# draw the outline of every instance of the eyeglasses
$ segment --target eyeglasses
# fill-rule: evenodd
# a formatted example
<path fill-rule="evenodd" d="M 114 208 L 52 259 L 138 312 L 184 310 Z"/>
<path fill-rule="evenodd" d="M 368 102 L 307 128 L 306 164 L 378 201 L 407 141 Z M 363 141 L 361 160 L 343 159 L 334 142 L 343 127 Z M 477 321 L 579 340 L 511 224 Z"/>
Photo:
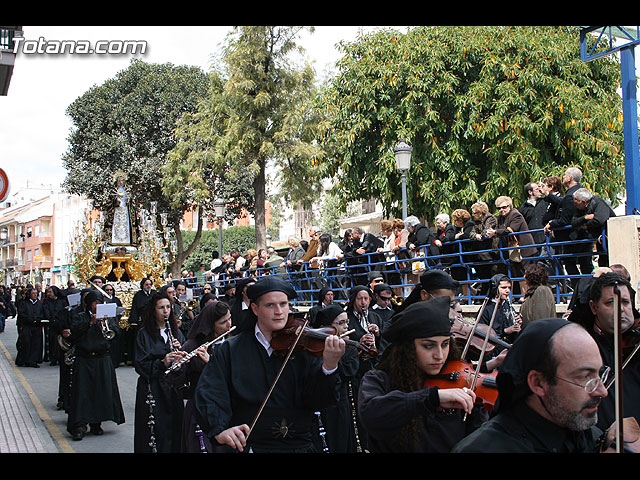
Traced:
<path fill-rule="evenodd" d="M 383 301 L 391 301 L 392 297 L 379 296 L 379 299 Z"/>
<path fill-rule="evenodd" d="M 555 377 L 555 378 L 577 386 L 583 387 L 586 393 L 589 394 L 593 393 L 599 386 L 601 381 L 604 385 L 605 384 L 611 370 L 607 365 L 602 371 L 599 376 L 588 380 L 586 384 L 582 385 L 559 377 Z"/>
<path fill-rule="evenodd" d="M 509 208 L 509 205 L 505 205 L 498 207 L 499 210 L 501 210 Z"/>

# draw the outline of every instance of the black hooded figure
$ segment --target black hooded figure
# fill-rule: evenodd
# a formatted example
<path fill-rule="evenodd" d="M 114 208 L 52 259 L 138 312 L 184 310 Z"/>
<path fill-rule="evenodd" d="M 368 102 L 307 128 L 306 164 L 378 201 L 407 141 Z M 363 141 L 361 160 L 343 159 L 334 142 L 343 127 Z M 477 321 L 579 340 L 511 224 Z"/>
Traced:
<path fill-rule="evenodd" d="M 208 361 L 207 355 L 204 360 L 199 355 L 195 355 L 184 365 L 168 373 L 166 379 L 168 383 L 183 391 L 184 396 L 187 400 L 184 410 L 181 450 L 184 453 L 211 453 L 215 451 L 209 438 L 203 433 L 198 413 L 196 409 L 193 397 L 200 376 Z M 206 304 L 195 319 L 193 324 L 182 347 L 184 351 L 191 352 L 197 349 L 206 342 L 210 342 L 219 338 L 216 342 L 208 346 L 207 351 L 208 356 L 213 355 L 213 352 L 218 345 L 226 340 L 226 337 L 218 338 L 231 327 L 230 309 L 227 303 L 215 300 Z"/>
<path fill-rule="evenodd" d="M 491 278 L 487 296 L 487 300 L 486 305 L 479 320 L 483 324 L 489 325 L 494 311 L 498 308 L 493 323 L 493 329 L 498 337 L 510 344 L 512 344 L 518 336 L 519 332 L 512 332 L 512 327 L 517 323 L 517 318 L 509 298 L 505 299 L 499 299 L 499 293 L 498 288 L 501 282 L 508 282 L 511 287 L 511 281 L 509 277 L 503 274 L 496 274 Z M 494 357 L 504 348 L 497 345 L 493 352 Z"/>
<path fill-rule="evenodd" d="M 237 279 L 235 295 L 229 303 L 233 324 L 237 327 L 235 332 L 239 333 L 254 326 L 254 322 L 249 317 L 250 308 L 248 299 L 246 299 L 246 288 L 257 281 L 252 277 Z"/>
<path fill-rule="evenodd" d="M 17 354 L 15 362 L 17 366 L 39 367 L 38 363 L 42 363 L 43 338 L 42 321 L 44 318 L 43 303 L 37 299 L 37 290 L 34 288 L 29 288 L 26 294 L 26 298 L 18 303 L 17 330 L 18 328 Z"/>
<path fill-rule="evenodd" d="M 50 365 L 55 366 L 60 362 L 62 353 L 57 338 L 61 333 L 59 326 L 59 318 L 63 315 L 67 302 L 60 289 L 56 285 L 47 287 L 52 293 L 53 299 L 48 294 L 43 301 L 43 306 L 44 318 L 49 320 L 47 340 L 48 344 L 48 350 Z"/>
<path fill-rule="evenodd" d="M 84 311 L 74 316 L 72 320 L 71 332 L 74 339 L 75 353 L 71 391 L 71 402 L 68 418 L 67 429 L 73 436 L 73 440 L 82 440 L 88 423 L 93 434 L 102 435 L 101 422 L 112 421 L 119 425 L 125 422 L 124 413 L 121 402 L 115 370 L 109 353 L 110 341 L 104 335 L 101 320 L 95 320 L 95 305 L 102 303 L 101 297 L 97 291 L 90 290 L 83 299 Z M 116 336 L 121 332 L 115 317 L 104 320 L 108 322 L 109 329 L 115 332 Z"/>

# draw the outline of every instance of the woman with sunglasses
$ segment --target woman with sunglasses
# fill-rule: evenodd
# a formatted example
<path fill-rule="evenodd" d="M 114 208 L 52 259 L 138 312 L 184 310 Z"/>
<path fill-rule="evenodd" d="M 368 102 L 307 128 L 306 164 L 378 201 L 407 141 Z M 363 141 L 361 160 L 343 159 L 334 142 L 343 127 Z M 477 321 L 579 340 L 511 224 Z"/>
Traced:
<path fill-rule="evenodd" d="M 525 258 L 535 256 L 537 252 L 537 248 L 530 246 L 535 244 L 531 233 L 523 233 L 515 235 L 509 235 L 513 233 L 524 232 L 530 230 L 523 216 L 517 209 L 513 208 L 512 199 L 507 196 L 501 196 L 496 199 L 495 204 L 498 209 L 498 219 L 496 228 L 487 230 L 487 236 L 491 238 L 497 235 L 501 240 L 502 253 L 502 257 L 508 261 L 510 250 L 506 249 L 509 240 L 517 239 L 520 246 L 519 248 L 522 259 L 520 261 L 510 260 L 511 274 L 511 278 L 524 277 L 524 268 L 531 262 Z M 524 279 L 519 281 L 521 295 L 526 294 L 526 283 Z"/>

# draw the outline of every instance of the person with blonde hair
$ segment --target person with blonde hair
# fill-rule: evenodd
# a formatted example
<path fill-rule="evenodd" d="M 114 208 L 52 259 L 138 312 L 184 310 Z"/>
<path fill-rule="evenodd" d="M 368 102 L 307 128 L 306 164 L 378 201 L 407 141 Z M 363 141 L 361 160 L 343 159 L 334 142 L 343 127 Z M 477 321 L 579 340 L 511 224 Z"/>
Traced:
<path fill-rule="evenodd" d="M 508 250 L 506 249 L 502 250 L 504 259 L 510 263 L 512 278 L 524 277 L 524 268 L 531 262 L 525 258 L 536 255 L 536 248 L 530 246 L 535 244 L 531 233 L 523 233 L 515 235 L 511 233 L 524 232 L 530 230 L 523 216 L 517 209 L 513 208 L 512 199 L 507 196 L 501 196 L 496 199 L 495 204 L 498 209 L 498 219 L 496 228 L 487 230 L 488 237 L 498 236 L 501 240 L 501 244 L 502 248 L 507 247 L 510 240 L 517 239 L 519 247 Z M 520 292 L 522 295 L 526 295 L 526 282 L 523 278 L 519 280 Z M 521 258 L 512 257 L 513 251 L 519 251 Z"/>
<path fill-rule="evenodd" d="M 498 259 L 497 250 L 499 242 L 497 237 L 490 238 L 487 233 L 489 229 L 495 229 L 497 225 L 497 218 L 490 212 L 487 204 L 483 201 L 478 201 L 471 206 L 471 212 L 474 222 L 473 230 L 470 236 L 471 240 L 473 240 L 471 248 L 475 251 L 482 251 L 476 255 L 477 264 L 474 267 L 478 278 L 485 281 L 481 283 L 481 294 L 486 294 L 489 288 L 488 280 L 496 273 L 495 264 L 489 263 Z"/>

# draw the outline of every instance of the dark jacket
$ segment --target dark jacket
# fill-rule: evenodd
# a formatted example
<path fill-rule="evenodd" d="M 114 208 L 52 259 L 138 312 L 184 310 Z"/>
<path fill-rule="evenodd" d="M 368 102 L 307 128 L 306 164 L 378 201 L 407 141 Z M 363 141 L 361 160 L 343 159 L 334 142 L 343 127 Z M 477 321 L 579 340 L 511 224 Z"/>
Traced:
<path fill-rule="evenodd" d="M 543 219 L 549 208 L 550 204 L 539 198 L 534 205 L 528 201 L 525 201 L 523 205 L 518 209 L 523 216 L 530 230 L 535 230 L 542 229 L 544 226 Z M 542 231 L 532 233 L 532 236 L 536 244 L 545 243 L 545 233 Z"/>
<path fill-rule="evenodd" d="M 602 233 L 603 229 L 606 229 L 608 218 L 617 216 L 610 207 L 601 197 L 593 196 L 586 206 L 584 210 L 576 209 L 572 218 L 571 224 L 576 230 L 572 233 L 571 238 L 577 239 L 584 238 L 589 238 L 598 239 Z M 589 214 L 594 214 L 594 218 L 586 221 L 585 216 Z"/>
<path fill-rule="evenodd" d="M 566 191 L 559 208 L 559 217 L 550 221 L 551 227 L 553 229 L 569 226 L 574 215 L 576 208 L 573 199 L 573 194 L 579 189 L 584 187 L 580 184 L 577 184 Z M 570 232 L 567 228 L 563 230 L 554 231 L 555 239 L 559 241 L 568 241 Z"/>
<path fill-rule="evenodd" d="M 506 247 L 508 238 L 510 238 L 506 236 L 509 232 L 508 227 L 514 232 L 519 232 L 528 231 L 529 228 L 522 214 L 516 209 L 512 207 L 508 214 L 505 216 L 498 216 L 496 231 L 497 235 L 503 236 L 502 247 Z M 536 253 L 536 247 L 526 247 L 534 244 L 533 238 L 530 233 L 517 234 L 518 240 L 521 247 L 521 253 L 522 257 L 534 256 Z M 503 255 L 507 257 L 506 250 L 503 250 Z"/>

